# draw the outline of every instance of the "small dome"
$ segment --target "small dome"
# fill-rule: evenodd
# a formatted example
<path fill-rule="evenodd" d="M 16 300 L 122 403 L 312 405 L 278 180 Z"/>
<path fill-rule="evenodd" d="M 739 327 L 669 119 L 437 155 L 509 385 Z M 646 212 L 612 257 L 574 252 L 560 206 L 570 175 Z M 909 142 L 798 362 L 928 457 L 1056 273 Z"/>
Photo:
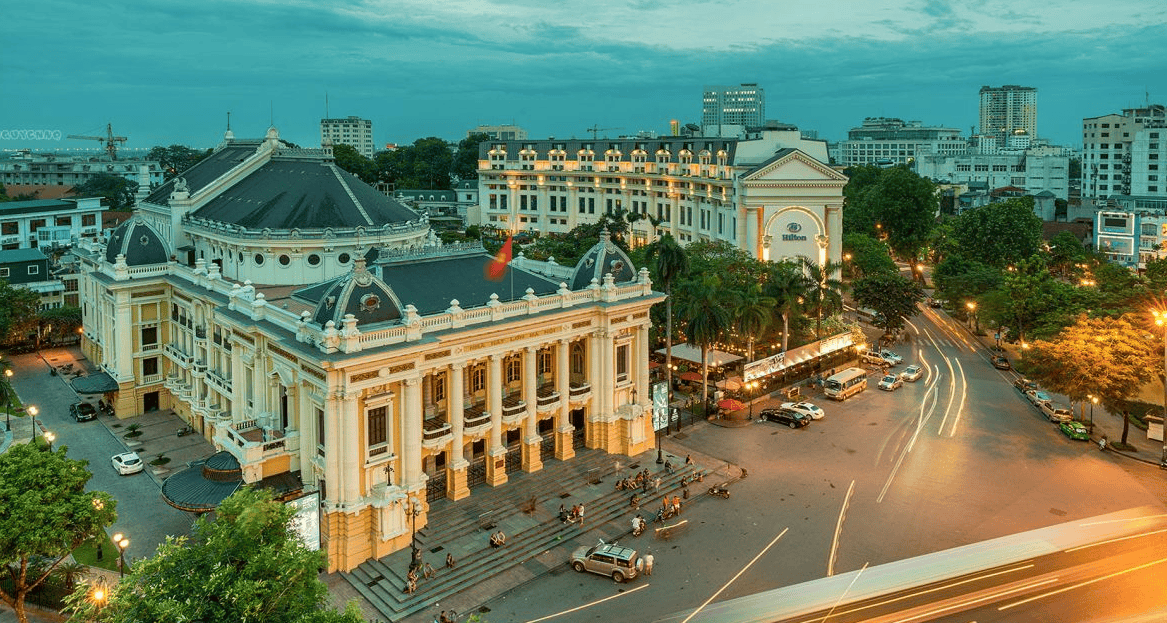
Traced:
<path fill-rule="evenodd" d="M 105 258 L 111 264 L 116 263 L 118 254 L 125 256 L 125 261 L 128 266 L 136 266 L 167 263 L 170 256 L 169 248 L 155 229 L 139 216 L 134 216 L 114 229 L 107 244 Z"/>
<path fill-rule="evenodd" d="M 636 280 L 637 276 L 630 259 L 618 246 L 611 242 L 609 232 L 605 228 L 601 233 L 600 241 L 585 253 L 577 264 L 571 282 L 571 290 L 577 290 L 587 288 L 593 278 L 602 283 L 604 274 L 611 273 L 615 283 L 631 282 Z"/>
<path fill-rule="evenodd" d="M 352 314 L 361 326 L 365 326 L 393 321 L 401 318 L 403 305 L 389 286 L 375 275 L 367 270 L 364 258 L 358 257 L 354 262 L 354 271 L 338 279 L 325 289 L 312 316 L 313 322 L 323 327 L 330 319 L 340 326 L 346 314 Z"/>

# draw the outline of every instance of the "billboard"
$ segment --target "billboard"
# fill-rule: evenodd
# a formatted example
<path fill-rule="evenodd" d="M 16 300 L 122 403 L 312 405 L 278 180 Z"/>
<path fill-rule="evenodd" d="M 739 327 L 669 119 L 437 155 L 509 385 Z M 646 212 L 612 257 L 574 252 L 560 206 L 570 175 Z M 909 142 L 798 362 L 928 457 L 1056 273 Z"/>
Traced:
<path fill-rule="evenodd" d="M 654 431 L 665 430 L 668 426 L 668 390 L 667 383 L 663 382 L 659 382 L 653 385 L 652 392 L 652 418 Z"/>
<path fill-rule="evenodd" d="M 320 493 L 316 491 L 284 503 L 295 510 L 289 521 L 289 529 L 302 541 L 306 548 L 315 551 L 319 551 L 321 546 L 320 535 L 320 522 L 319 515 Z"/>

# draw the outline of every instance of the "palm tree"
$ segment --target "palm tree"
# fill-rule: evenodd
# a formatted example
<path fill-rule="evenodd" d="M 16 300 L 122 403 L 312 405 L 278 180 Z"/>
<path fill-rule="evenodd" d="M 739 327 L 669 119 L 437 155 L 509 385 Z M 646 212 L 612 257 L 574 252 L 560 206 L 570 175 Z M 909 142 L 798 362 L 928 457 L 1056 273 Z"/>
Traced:
<path fill-rule="evenodd" d="M 672 326 L 673 318 L 673 307 L 672 285 L 680 278 L 687 274 L 689 267 L 688 257 L 685 251 L 670 234 L 665 234 L 660 240 L 653 242 L 648 251 L 647 257 L 654 267 L 659 281 L 663 285 L 666 295 L 666 381 L 668 404 L 671 405 L 672 382 L 672 364 L 671 353 L 673 330 Z M 670 427 L 670 423 L 666 420 L 666 431 Z"/>
<path fill-rule="evenodd" d="M 770 270 L 765 283 L 765 293 L 775 301 L 774 310 L 781 316 L 783 324 L 782 347 L 784 353 L 788 348 L 789 322 L 791 314 L 798 310 L 808 294 L 807 289 L 807 281 L 799 265 L 788 261 L 773 264 Z"/>
<path fill-rule="evenodd" d="M 821 265 L 803 255 L 801 259 L 801 266 L 805 272 L 810 302 L 816 310 L 816 339 L 821 339 L 821 326 L 824 309 L 830 310 L 842 306 L 842 294 L 845 284 L 838 276 L 843 265 L 829 260 Z"/>
<path fill-rule="evenodd" d="M 753 348 L 756 336 L 766 329 L 772 321 L 776 300 L 763 294 L 761 283 L 748 285 L 746 291 L 737 293 L 732 310 L 734 329 L 748 337 L 747 362 L 752 362 L 754 358 Z"/>
<path fill-rule="evenodd" d="M 726 292 L 722 289 L 720 279 L 715 275 L 707 275 L 684 283 L 679 312 L 686 322 L 686 336 L 690 344 L 700 346 L 702 363 L 702 400 L 705 405 L 705 412 L 708 413 L 708 349 L 731 325 L 732 319 L 727 307 Z"/>

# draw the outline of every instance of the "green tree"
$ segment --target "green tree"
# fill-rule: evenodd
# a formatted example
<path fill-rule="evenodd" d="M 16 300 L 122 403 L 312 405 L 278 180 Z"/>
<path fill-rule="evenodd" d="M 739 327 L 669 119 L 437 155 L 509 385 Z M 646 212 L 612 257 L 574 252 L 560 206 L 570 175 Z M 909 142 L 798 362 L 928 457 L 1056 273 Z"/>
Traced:
<path fill-rule="evenodd" d="M 354 147 L 343 143 L 338 143 L 333 146 L 333 154 L 336 165 L 340 168 L 356 176 L 366 183 L 371 184 L 377 182 L 377 169 L 373 161 L 359 153 Z"/>
<path fill-rule="evenodd" d="M 1061 231 L 1048 242 L 1049 256 L 1048 263 L 1051 273 L 1063 278 L 1068 278 L 1075 273 L 1075 266 L 1088 256 L 1088 252 L 1076 236 L 1068 231 Z"/>
<path fill-rule="evenodd" d="M 903 328 L 906 319 L 917 314 L 919 310 L 917 305 L 926 298 L 923 289 L 919 283 L 894 273 L 879 273 L 859 280 L 853 286 L 852 295 L 857 304 L 873 310 L 882 316 L 882 324 L 885 334 L 893 334 Z"/>
<path fill-rule="evenodd" d="M 1047 337 L 1056 333 L 1071 322 L 1076 310 L 1071 307 L 1074 287 L 1053 278 L 1040 254 L 1016 263 L 1014 270 L 1004 272 L 1001 286 L 981 299 L 978 315 L 983 318 L 989 318 L 1000 326 L 1009 326 L 1017 340 L 1024 341 L 1027 336 L 1034 338 Z"/>
<path fill-rule="evenodd" d="M 762 283 L 752 284 L 743 291 L 734 294 L 731 312 L 733 329 L 739 334 L 747 337 L 747 361 L 754 361 L 754 344 L 756 339 L 770 324 L 772 320 L 776 301 L 763 293 Z"/>
<path fill-rule="evenodd" d="M 404 146 L 392 151 L 379 153 L 375 159 L 379 179 L 394 183 L 397 189 L 422 189 L 447 190 L 451 188 L 451 173 L 453 162 L 453 151 L 445 140 L 435 137 L 417 139 L 412 146 Z"/>
<path fill-rule="evenodd" d="M 1167 291 L 1167 257 L 1163 258 L 1156 257 L 1147 261 L 1144 276 L 1147 281 L 1147 285 L 1151 290 L 1159 292 Z"/>
<path fill-rule="evenodd" d="M 932 275 L 938 298 L 950 301 L 957 305 L 963 305 L 963 301 L 978 299 L 983 295 L 996 289 L 1002 284 L 1003 279 L 1000 271 L 976 261 L 958 255 L 948 257 L 935 267 Z"/>
<path fill-rule="evenodd" d="M 183 145 L 174 144 L 168 147 L 160 146 L 155 146 L 148 152 L 146 160 L 158 162 L 162 168 L 164 179 L 169 180 L 184 172 L 200 162 L 212 153 L 214 149 L 199 150 Z"/>
<path fill-rule="evenodd" d="M 110 588 L 107 603 L 100 611 L 87 598 L 85 586 L 72 594 L 70 601 L 71 621 L 89 621 L 127 623 L 138 621 L 198 621 L 206 623 L 297 623 L 343 621 L 358 623 L 364 621 L 352 603 L 343 615 L 323 608 L 327 600 L 327 588 L 317 577 L 325 561 L 322 552 L 308 550 L 287 527 L 293 510 L 276 501 L 268 490 L 244 488 L 227 498 L 218 508 L 214 522 L 202 517 L 195 522 L 191 537 L 168 537 L 153 557 L 138 562 L 118 584 Z"/>
<path fill-rule="evenodd" d="M 457 149 L 454 154 L 450 173 L 451 177 L 457 180 L 476 180 L 477 176 L 479 156 L 479 145 L 483 142 L 490 139 L 489 135 L 482 133 L 474 133 L 459 142 Z"/>
<path fill-rule="evenodd" d="M 919 252 L 926 244 L 935 222 L 938 209 L 938 199 L 935 192 L 935 184 L 902 166 L 880 170 L 878 181 L 864 184 L 860 189 L 850 194 L 844 189 L 848 207 L 844 211 L 844 231 L 869 234 L 886 240 L 892 250 L 899 255 L 914 260 Z"/>
<path fill-rule="evenodd" d="M 110 210 L 129 210 L 133 208 L 135 196 L 138 189 L 138 183 L 132 180 L 128 180 L 118 175 L 103 173 L 92 177 L 80 185 L 76 186 L 70 191 L 72 196 L 81 197 L 102 197 Z"/>
<path fill-rule="evenodd" d="M 39 295 L 29 289 L 10 286 L 6 281 L 0 279 L 0 341 L 7 344 L 23 341 L 36 331 L 39 306 Z"/>
<path fill-rule="evenodd" d="M 666 320 L 665 338 L 666 342 L 666 385 L 671 399 L 672 386 L 672 367 L 673 313 L 673 285 L 686 276 L 690 267 L 686 250 L 678 244 L 671 234 L 666 233 L 662 238 L 652 243 L 647 252 L 647 258 L 657 282 L 663 287 L 666 294 L 665 306 Z"/>
<path fill-rule="evenodd" d="M 783 323 L 781 349 L 783 353 L 788 351 L 791 315 L 801 310 L 802 306 L 809 295 L 806 277 L 801 268 L 801 264 L 791 261 L 784 261 L 771 264 L 764 286 L 764 292 L 775 301 L 775 311 L 781 318 Z"/>
<path fill-rule="evenodd" d="M 28 594 L 43 583 L 76 547 L 95 536 L 104 536 L 104 529 L 116 520 L 116 501 L 106 492 L 87 491 L 85 487 L 92 475 L 87 469 L 88 461 L 68 459 L 66 446 L 50 452 L 35 444 L 16 444 L 0 457 L 0 568 L 6 569 L 12 592 L 0 587 L 0 599 L 14 610 L 19 621 L 26 623 L 25 600 Z M 29 564 L 41 559 L 48 560 L 46 565 Z"/>
<path fill-rule="evenodd" d="M 1150 381 L 1162 364 L 1161 353 L 1157 349 L 1157 340 L 1147 340 L 1145 331 L 1134 324 L 1132 316 L 1093 318 L 1081 315 L 1077 320 L 1049 340 L 1036 340 L 1023 355 L 1023 368 L 1030 377 L 1052 391 L 1069 397 L 1076 402 L 1084 400 L 1090 395 L 1098 396 L 1101 403 L 1113 411 L 1121 410 L 1122 404 L 1137 392 L 1141 386 Z M 1128 425 L 1124 416 L 1123 444 L 1127 441 Z"/>
<path fill-rule="evenodd" d="M 40 334 L 53 336 L 57 341 L 73 335 L 82 327 L 82 313 L 80 308 L 69 306 L 44 310 L 38 314 L 37 323 Z"/>
<path fill-rule="evenodd" d="M 809 307 L 814 309 L 816 313 L 815 338 L 821 339 L 821 329 L 823 316 L 841 310 L 843 301 L 842 294 L 846 286 L 837 276 L 841 270 L 841 265 L 829 260 L 825 264 L 821 265 L 807 257 L 802 257 L 800 261 L 805 276 Z"/>
<path fill-rule="evenodd" d="M 755 258 L 749 253 L 725 241 L 698 241 L 685 246 L 689 256 L 692 272 L 696 274 L 717 274 L 725 289 L 737 292 L 745 291 L 749 287 L 765 280 L 769 271 L 769 263 Z"/>
<path fill-rule="evenodd" d="M 894 273 L 898 270 L 886 244 L 882 241 L 864 233 L 846 233 L 843 237 L 843 250 L 845 255 L 850 254 L 850 259 L 845 261 L 844 265 L 849 275 L 856 278 L 874 275 L 883 272 L 889 272 Z"/>
<path fill-rule="evenodd" d="M 991 204 L 966 211 L 956 219 L 954 230 L 955 241 L 963 256 L 987 265 L 1002 268 L 1034 255 L 1041 245 L 1042 220 L 1033 213 L 1033 197 L 1022 197 Z"/>
<path fill-rule="evenodd" d="M 721 279 L 715 274 L 693 273 L 700 276 L 683 283 L 679 299 L 678 313 L 685 323 L 685 333 L 689 344 L 700 347 L 702 362 L 702 400 L 708 414 L 708 351 L 714 342 L 721 338 L 730 327 L 732 320 L 729 311 L 734 301 L 727 299 L 727 291 L 722 285 Z"/>

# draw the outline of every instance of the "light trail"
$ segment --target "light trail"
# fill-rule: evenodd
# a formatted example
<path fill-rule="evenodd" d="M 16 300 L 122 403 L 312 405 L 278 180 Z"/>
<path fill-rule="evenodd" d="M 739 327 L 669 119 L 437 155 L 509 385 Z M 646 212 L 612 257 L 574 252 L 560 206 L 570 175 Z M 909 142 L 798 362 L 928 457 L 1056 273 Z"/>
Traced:
<path fill-rule="evenodd" d="M 1156 565 L 1167 562 L 1167 558 L 1163 558 L 1158 560 L 1145 563 L 1141 565 L 1082 582 L 1028 598 L 1017 602 L 998 607 L 999 612 L 1040 599 L 1073 590 L 1085 586 L 1147 568 Z"/>
<path fill-rule="evenodd" d="M 1167 532 L 1167 528 L 1160 530 L 1139 534 L 1120 537 L 1104 541 L 1102 541 L 1064 550 L 1067 553 L 1073 552 L 1101 545 L 1104 545 L 1131 539 L 1139 538 L 1156 534 Z"/>
<path fill-rule="evenodd" d="M 790 529 L 787 527 L 780 533 L 732 578 L 692 613 L 681 622 L 687 623 L 714 600 L 746 571 L 780 539 Z"/>
<path fill-rule="evenodd" d="M 960 609 L 980 603 L 1003 597 L 1010 594 L 1020 592 L 1059 581 L 1058 577 L 1030 583 L 1004 591 L 997 592 L 974 599 L 968 600 L 958 603 L 929 611 L 896 621 L 895 623 L 905 623 L 924 618 L 928 618 L 946 612 Z"/>
<path fill-rule="evenodd" d="M 616 598 L 629 595 L 643 589 L 648 588 L 651 584 L 645 583 L 635 588 L 619 593 L 563 611 L 528 621 L 526 623 L 537 623 L 575 612 L 587 608 L 597 605 Z"/>
<path fill-rule="evenodd" d="M 855 484 L 853 479 L 846 493 L 837 523 L 830 554 L 828 559 L 827 576 L 834 576 L 834 564 L 836 560 L 839 541 L 841 530 L 849 503 Z"/>

